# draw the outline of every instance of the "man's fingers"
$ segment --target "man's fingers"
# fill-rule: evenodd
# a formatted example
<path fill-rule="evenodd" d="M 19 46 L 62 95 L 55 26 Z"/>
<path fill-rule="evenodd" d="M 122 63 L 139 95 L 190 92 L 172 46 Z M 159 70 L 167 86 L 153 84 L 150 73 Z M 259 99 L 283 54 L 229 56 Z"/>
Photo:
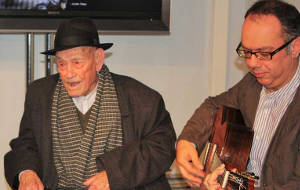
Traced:
<path fill-rule="evenodd" d="M 94 184 L 96 185 L 92 184 L 94 185 L 89 186 L 88 190 L 110 190 L 109 185 L 107 184 Z"/>
<path fill-rule="evenodd" d="M 202 169 L 203 169 L 203 166 L 198 156 L 197 149 L 196 151 L 195 145 L 194 145 L 190 142 L 186 140 L 179 140 L 177 143 L 176 151 L 177 155 L 176 159 L 177 165 L 181 173 L 183 178 L 187 180 L 188 184 L 192 186 L 196 184 L 198 185 L 202 183 L 202 179 L 204 178 L 205 174 Z"/>
<path fill-rule="evenodd" d="M 91 183 L 94 179 L 95 176 L 93 176 L 87 179 L 87 180 L 83 182 L 83 185 L 87 186 L 91 184 Z"/>
<path fill-rule="evenodd" d="M 233 168 L 231 171 L 231 172 L 235 172 L 236 173 L 238 171 L 237 168 Z"/>
<path fill-rule="evenodd" d="M 20 181 L 19 190 L 29 190 L 27 189 L 34 190 L 43 190 L 44 188 L 44 186 L 41 181 L 37 174 L 33 171 L 32 170 L 28 170 L 21 174 L 20 179 Z"/>
<path fill-rule="evenodd" d="M 185 169 L 186 171 L 192 175 L 200 177 L 204 177 L 204 173 L 205 174 L 202 169 L 201 169 L 194 164 L 194 162 L 183 160 L 184 161 L 180 163 L 180 162 L 177 163 L 179 167 L 181 167 Z M 199 161 L 201 165 L 202 165 L 200 161 Z"/>
<path fill-rule="evenodd" d="M 89 186 L 88 190 L 108 190 L 110 189 L 108 180 L 107 176 L 106 171 L 102 171 L 87 179 L 82 185 Z"/>
<path fill-rule="evenodd" d="M 225 165 L 223 164 L 221 165 L 214 170 L 211 174 L 211 177 L 207 180 L 209 180 L 208 183 L 212 184 L 216 184 L 217 182 L 217 180 L 218 176 L 222 175 L 224 173 L 225 169 Z"/>
<path fill-rule="evenodd" d="M 217 176 L 218 176 L 224 173 L 225 169 L 225 165 L 223 164 L 220 165 L 220 166 L 216 168 L 216 172 Z"/>
<path fill-rule="evenodd" d="M 195 175 L 186 170 L 184 167 L 178 166 L 179 169 L 181 173 L 182 177 L 188 181 L 199 184 L 203 183 L 202 182 L 202 177 Z"/>
<path fill-rule="evenodd" d="M 208 190 L 224 190 L 222 189 L 220 184 L 213 184 L 209 185 L 209 186 Z"/>
<path fill-rule="evenodd" d="M 186 183 L 191 187 L 200 187 L 201 183 L 192 182 L 187 180 L 186 179 Z"/>
<path fill-rule="evenodd" d="M 211 189 L 221 189 L 221 185 L 220 187 L 219 184 L 217 180 L 218 176 L 222 175 L 224 173 L 225 169 L 225 165 L 223 164 L 221 165 L 212 172 L 213 173 L 208 174 L 204 180 L 204 184 L 206 187 L 206 188 L 210 190 Z"/>
<path fill-rule="evenodd" d="M 192 162 L 195 167 L 200 170 L 203 170 L 204 168 L 204 167 L 199 157 L 197 156 L 199 155 L 194 156 L 196 155 L 192 156 Z"/>
<path fill-rule="evenodd" d="M 202 172 L 203 166 L 199 158 L 198 159 L 198 154 L 194 146 L 189 142 L 185 140 L 179 140 L 177 144 L 177 155 L 176 159 L 177 165 L 183 168 L 189 173 L 195 176 L 199 176 L 203 177 L 204 175 L 203 170 Z"/>

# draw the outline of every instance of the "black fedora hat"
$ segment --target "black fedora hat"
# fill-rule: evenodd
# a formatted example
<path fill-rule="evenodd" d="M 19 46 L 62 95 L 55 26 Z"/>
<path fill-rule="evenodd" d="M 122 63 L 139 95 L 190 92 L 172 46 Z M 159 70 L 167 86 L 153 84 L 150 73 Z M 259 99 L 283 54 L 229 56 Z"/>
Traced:
<path fill-rule="evenodd" d="M 54 45 L 54 49 L 48 50 L 40 53 L 47 55 L 55 55 L 57 51 L 65 50 L 68 49 L 80 46 L 90 46 L 104 49 L 105 50 L 109 48 L 114 44 L 110 43 L 100 43 L 98 34 L 97 29 L 92 20 L 88 18 L 72 18 L 74 19 L 67 20 L 62 22 L 58 28 L 55 36 Z"/>

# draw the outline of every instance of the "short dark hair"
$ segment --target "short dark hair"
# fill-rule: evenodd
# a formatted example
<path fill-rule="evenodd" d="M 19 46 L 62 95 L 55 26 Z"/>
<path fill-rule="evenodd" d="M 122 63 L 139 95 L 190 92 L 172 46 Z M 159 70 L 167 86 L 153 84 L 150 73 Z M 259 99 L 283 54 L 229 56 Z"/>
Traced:
<path fill-rule="evenodd" d="M 290 38 L 295 36 L 299 36 L 300 32 L 300 16 L 298 11 L 296 7 L 280 0 L 260 0 L 262 1 L 258 1 L 251 6 L 246 13 L 244 18 L 246 19 L 250 14 L 262 15 L 266 15 L 271 14 L 277 17 L 279 20 L 282 26 L 283 31 L 282 31 L 285 37 Z"/>

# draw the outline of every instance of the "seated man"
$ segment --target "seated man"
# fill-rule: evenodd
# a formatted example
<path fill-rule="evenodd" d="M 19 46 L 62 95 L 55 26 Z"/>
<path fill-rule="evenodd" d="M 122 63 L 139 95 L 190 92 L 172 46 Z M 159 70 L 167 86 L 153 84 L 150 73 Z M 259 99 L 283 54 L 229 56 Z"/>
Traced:
<path fill-rule="evenodd" d="M 246 125 L 254 130 L 254 137 L 250 154 L 250 159 L 247 166 L 247 171 L 253 173 L 260 178 L 255 185 L 256 189 L 296 190 L 300 189 L 300 75 L 299 63 L 300 43 L 300 16 L 298 11 L 294 6 L 278 0 L 268 0 L 264 1 L 257 1 L 246 13 L 242 29 L 241 42 L 237 49 L 238 56 L 245 58 L 249 73 L 237 84 L 227 91 L 215 97 L 209 97 L 195 112 L 186 125 L 180 136 L 177 145 L 177 163 L 184 178 L 186 178 L 189 184 L 199 186 L 202 182 L 205 175 L 204 184 L 209 189 L 217 189 L 221 187 L 215 179 L 225 171 L 222 165 L 211 174 L 204 174 L 202 164 L 198 157 L 197 147 L 201 151 L 208 140 L 217 110 L 223 106 L 233 107 L 240 110 L 244 118 Z"/>
<path fill-rule="evenodd" d="M 112 47 L 111 43 L 100 43 L 96 27 L 90 19 L 84 18 L 75 18 L 64 22 L 60 25 L 55 37 L 55 48 L 42 53 L 49 55 L 55 55 L 58 73 L 35 81 L 29 86 L 26 96 L 24 112 L 20 126 L 19 136 L 10 143 L 12 150 L 5 155 L 5 174 L 7 182 L 13 189 L 26 190 L 58 189 L 62 190 L 69 189 L 75 190 L 79 189 L 102 190 L 128 189 L 163 190 L 170 189 L 165 174 L 175 158 L 175 144 L 176 136 L 169 114 L 159 93 L 131 78 L 111 73 L 104 63 L 104 50 Z"/>

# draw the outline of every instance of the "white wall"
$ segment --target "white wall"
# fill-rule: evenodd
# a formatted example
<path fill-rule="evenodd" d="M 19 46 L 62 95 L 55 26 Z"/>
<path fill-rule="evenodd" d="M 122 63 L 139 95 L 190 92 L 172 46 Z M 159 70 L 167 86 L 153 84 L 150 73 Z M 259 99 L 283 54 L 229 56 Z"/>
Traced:
<path fill-rule="evenodd" d="M 208 57 L 209 51 L 208 49 L 209 41 L 207 37 L 209 34 L 209 27 L 202 27 L 211 21 L 208 16 L 210 5 L 209 0 L 204 1 L 194 0 L 190 0 L 187 5 L 186 1 L 175 0 L 172 3 L 172 27 L 171 35 L 163 36 L 103 36 L 101 40 L 105 42 L 113 42 L 114 46 L 107 52 L 112 54 L 105 61 L 111 71 L 132 76 L 157 90 L 163 95 L 167 108 L 171 114 L 176 130 L 177 134 L 181 131 L 182 127 L 195 109 L 207 95 L 209 84 L 207 80 L 209 76 L 208 69 L 209 71 Z"/>
<path fill-rule="evenodd" d="M 171 34 L 166 36 L 124 35 L 110 35 L 100 36 L 101 42 L 113 42 L 114 46 L 106 52 L 108 56 L 105 61 L 111 71 L 122 74 L 129 75 L 141 81 L 155 89 L 163 95 L 167 108 L 171 115 L 177 135 L 181 132 L 184 125 L 194 111 L 208 95 L 213 95 L 233 85 L 244 75 L 244 71 L 239 68 L 244 66 L 236 63 L 236 57 L 235 49 L 240 39 L 240 30 L 245 10 L 249 5 L 250 0 L 173 0 L 171 8 Z M 19 124 L 23 110 L 23 106 L 25 91 L 25 36 L 21 34 L 0 34 L 0 86 L 1 90 L 0 97 L 0 110 L 2 135 L 0 133 L 0 157 L 3 163 L 3 155 L 9 150 L 9 141 L 17 136 Z M 37 53 L 44 50 L 44 35 L 35 35 L 35 79 L 44 76 L 44 57 Z M 0 189 L 8 189 L 4 177 L 3 164 L 0 165 Z"/>
<path fill-rule="evenodd" d="M 5 153 L 9 150 L 8 144 L 9 140 L 17 135 L 18 128 L 18 124 L 23 110 L 23 106 L 25 89 L 25 76 L 24 74 L 25 64 L 23 60 L 25 55 L 24 49 L 25 45 L 22 35 L 0 35 L 0 40 L 1 46 L 0 55 L 1 59 L 0 64 L 0 86 L 1 90 L 0 97 L 0 101 L 1 109 L 0 107 L 1 123 L 0 146 L 0 157 L 3 164 L 3 158 Z M 3 165 L 1 163 L 0 168 L 0 189 L 5 189 L 5 182 Z"/>

